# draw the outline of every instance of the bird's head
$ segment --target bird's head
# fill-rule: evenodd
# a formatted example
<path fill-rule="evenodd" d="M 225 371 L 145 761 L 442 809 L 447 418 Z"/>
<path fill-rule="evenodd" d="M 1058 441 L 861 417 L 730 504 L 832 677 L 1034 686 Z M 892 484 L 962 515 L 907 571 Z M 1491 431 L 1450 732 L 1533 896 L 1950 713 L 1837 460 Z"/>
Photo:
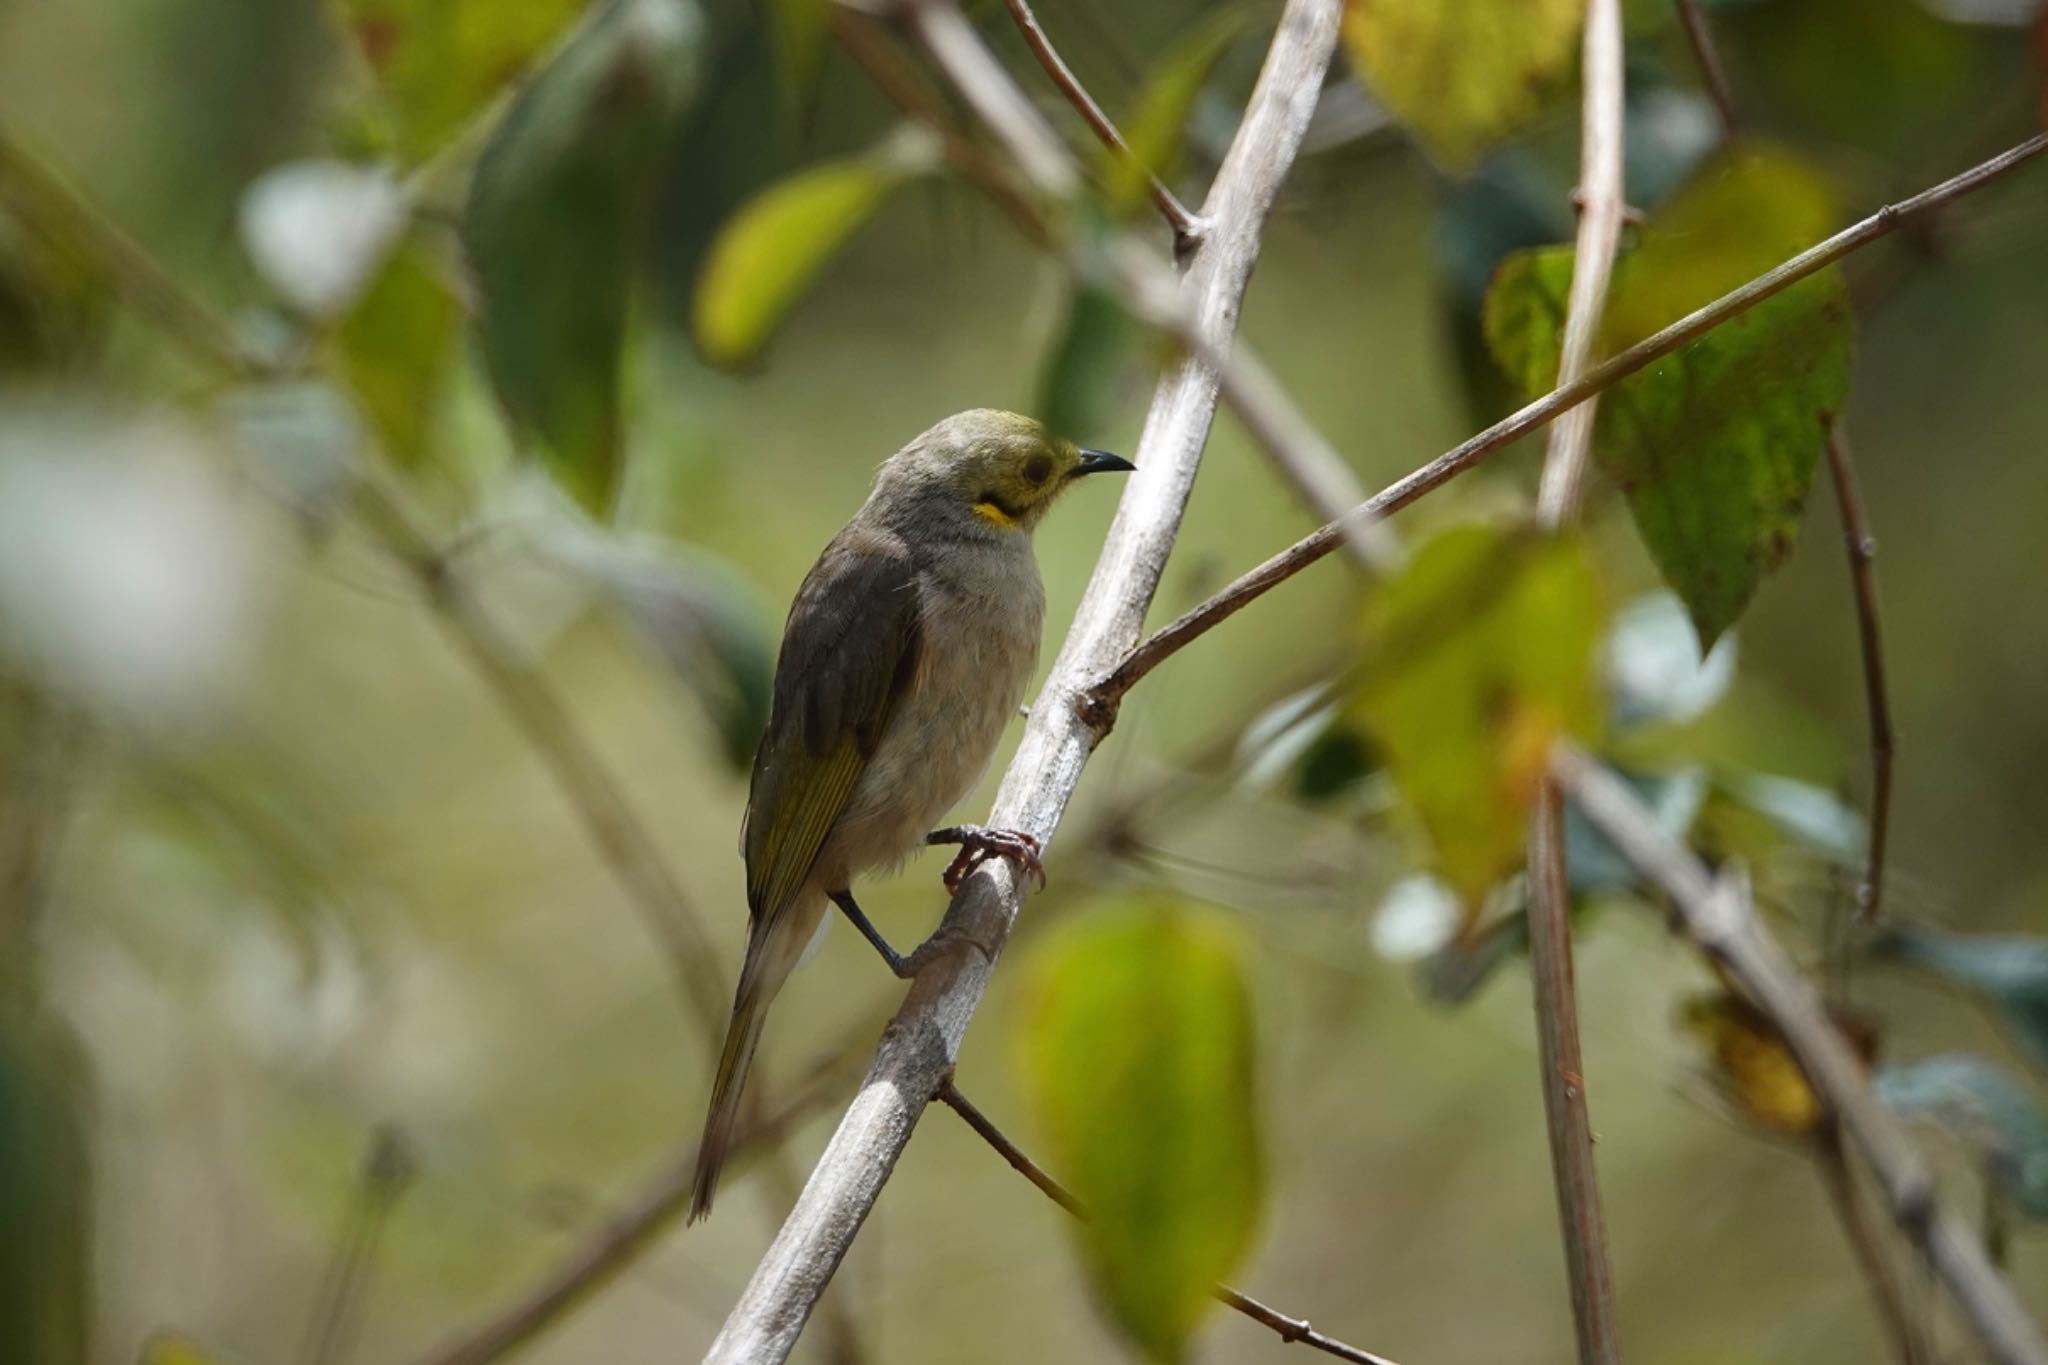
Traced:
<path fill-rule="evenodd" d="M 953 524 L 999 534 L 1032 530 L 1058 495 L 1077 479 L 1093 473 L 1134 469 L 1129 461 L 1106 452 L 1080 447 L 1051 433 L 1037 420 L 998 409 L 975 409 L 952 415 L 922 434 L 883 464 L 875 496 L 901 514 L 942 517 Z"/>

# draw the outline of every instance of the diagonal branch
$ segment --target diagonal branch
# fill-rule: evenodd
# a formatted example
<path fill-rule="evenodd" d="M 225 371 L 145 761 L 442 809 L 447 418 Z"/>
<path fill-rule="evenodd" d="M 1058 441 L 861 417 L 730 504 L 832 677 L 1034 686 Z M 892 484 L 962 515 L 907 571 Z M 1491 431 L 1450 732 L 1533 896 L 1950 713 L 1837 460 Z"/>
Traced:
<path fill-rule="evenodd" d="M 946 1079 L 1022 901 L 1023 882 L 999 859 L 983 865 L 954 897 L 939 935 L 956 946 L 919 975 L 878 1050 L 871 1069 L 796 1205 L 706 1357 L 717 1365 L 786 1360 L 819 1296 L 865 1219 L 928 1102 Z M 991 823 L 1049 840 L 1102 732 L 1083 720 L 1071 701 L 1135 642 L 1175 537 L 1216 406 L 1218 377 L 1203 359 L 1190 353 L 1162 376 L 1137 452 L 1136 465 L 1091 580 L 1000 790 Z M 1340 0 L 1289 0 L 1243 121 L 1202 210 L 1210 227 L 1189 266 L 1183 293 L 1212 346 L 1228 343 L 1258 250 L 1265 217 L 1300 144 L 1336 41 Z M 949 0 L 914 0 L 905 13 L 914 34 L 991 125 L 1015 126 L 1031 151 L 1020 166 L 1040 190 L 1069 195 L 1076 183 L 1063 149 Z"/>
<path fill-rule="evenodd" d="M 1720 121 L 1724 138 L 1733 138 L 1740 133 L 1740 123 L 1728 78 L 1714 41 L 1710 27 L 1699 0 L 1677 0 L 1677 8 L 1688 39 Z"/>
<path fill-rule="evenodd" d="M 1203 225 L 1141 159 L 1061 57 L 1035 15 L 1028 0 L 1004 0 L 1021 35 L 1042 68 L 1103 144 L 1145 175 L 1152 200 L 1174 234 L 1175 259 L 1185 259 L 1199 244 Z"/>
<path fill-rule="evenodd" d="M 1343 518 L 1324 526 L 1255 567 L 1136 646 L 1090 688 L 1086 701 L 1100 714 L 1111 714 L 1123 695 L 1158 664 L 1260 596 L 1331 553 L 1353 536 L 1460 474 L 1502 448 L 1763 301 L 1892 232 L 1908 220 L 1985 186 L 2048 150 L 2048 133 L 2038 134 L 1968 170 L 1910 198 L 1891 204 L 1588 370 L 1583 376 L 1532 402 L 1374 495 Z"/>
<path fill-rule="evenodd" d="M 1616 1362 L 1620 1357 L 1610 1262 L 1599 1192 L 1578 1018 L 1562 798 L 1554 783 L 1545 779 L 1534 796 L 1529 835 L 1529 949 L 1542 1093 L 1580 1360 L 1588 1365 Z M 1590 0 L 1585 23 L 1579 223 L 1557 383 L 1568 386 L 1592 366 L 1626 207 L 1623 165 L 1625 88 L 1620 0 Z M 1577 520 L 1599 402 L 1597 394 L 1563 414 L 1550 428 L 1538 497 L 1538 516 L 1546 526 L 1559 529 Z"/>
<path fill-rule="evenodd" d="M 937 1096 L 1014 1169 L 1069 1214 L 1085 1222 L 1088 1215 L 1078 1199 L 1019 1148 L 948 1079 Z M 1291 1318 L 1221 1282 L 1211 1289 L 1212 1297 L 1276 1332 L 1286 1344 L 1299 1343 L 1357 1365 L 1396 1365 L 1391 1361 L 1319 1332 L 1306 1320 Z"/>
<path fill-rule="evenodd" d="M 2048 1365 L 2048 1343 L 1990 1259 L 1970 1226 L 1937 1199 L 1932 1172 L 1894 1114 L 1874 1096 L 1861 1063 L 1784 951 L 1758 922 L 1739 879 L 1716 880 L 1686 847 L 1664 831 L 1621 780 L 1576 748 L 1562 746 L 1553 754 L 1550 772 L 1587 818 L 1644 877 L 1665 892 L 1677 926 L 1770 1018 L 1853 1147 L 1861 1154 L 1894 1221 L 1948 1292 L 1993 1359 L 2004 1365 Z"/>

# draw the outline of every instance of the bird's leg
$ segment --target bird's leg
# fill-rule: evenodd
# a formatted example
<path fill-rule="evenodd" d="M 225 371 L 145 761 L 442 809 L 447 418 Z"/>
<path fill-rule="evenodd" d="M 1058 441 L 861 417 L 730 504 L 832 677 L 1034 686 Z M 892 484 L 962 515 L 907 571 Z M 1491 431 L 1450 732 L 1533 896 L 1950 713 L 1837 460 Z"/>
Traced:
<path fill-rule="evenodd" d="M 948 893 L 954 893 L 973 870 L 990 857 L 1003 857 L 1011 860 L 1025 873 L 1035 878 L 1042 891 L 1046 884 L 1046 874 L 1041 859 L 1043 845 L 1035 836 L 1018 831 L 1002 830 L 972 825 L 962 825 L 935 830 L 926 836 L 927 845 L 959 844 L 962 849 L 942 875 Z"/>
<path fill-rule="evenodd" d="M 866 940 L 873 946 L 896 976 L 908 980 L 916 975 L 916 968 L 912 959 L 898 953 L 887 941 L 856 903 L 849 888 L 830 892 L 828 896 Z"/>

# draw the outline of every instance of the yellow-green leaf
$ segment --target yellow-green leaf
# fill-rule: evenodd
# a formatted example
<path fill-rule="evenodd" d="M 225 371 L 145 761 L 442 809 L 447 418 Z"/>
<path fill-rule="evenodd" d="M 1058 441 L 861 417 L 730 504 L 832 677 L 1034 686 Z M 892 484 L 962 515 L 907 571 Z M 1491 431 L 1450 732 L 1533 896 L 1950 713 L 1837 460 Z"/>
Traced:
<path fill-rule="evenodd" d="M 1817 466 L 1825 422 L 1846 399 L 1853 346 L 1847 292 L 1839 272 L 1829 269 L 1752 308 L 1667 359 L 1627 379 L 1603 396 L 1596 429 L 1596 461 L 1627 493 L 1639 532 L 1665 578 L 1684 601 L 1705 647 L 1739 617 L 1762 577 L 1789 553 Z M 1601 333 L 1605 351 L 1620 350 L 1744 282 L 1827 232 L 1833 201 L 1813 174 L 1783 153 L 1745 150 L 1717 158 L 1696 175 L 1644 232 L 1642 246 L 1618 264 Z M 1488 346 L 1507 373 L 1533 395 L 1554 385 L 1571 267 L 1571 249 L 1551 246 L 1505 260 L 1486 301 Z"/>
<path fill-rule="evenodd" d="M 693 0 L 615 0 L 596 11 L 508 111 L 480 160 L 462 228 L 481 289 L 483 350 L 498 396 L 520 435 L 536 447 L 563 486 L 594 512 L 608 512 L 621 472 L 623 424 L 618 386 L 629 306 L 661 156 L 692 94 L 700 16 Z"/>
<path fill-rule="evenodd" d="M 1467 168 L 1489 147 L 1513 132 L 1541 109 L 1547 89 L 1572 62 L 1582 24 L 1584 0 L 1348 0 L 1342 31 L 1350 61 L 1388 110 L 1417 135 L 1434 156 L 1455 170 Z"/>
<path fill-rule="evenodd" d="M 695 294 L 694 332 L 701 351 L 713 364 L 736 367 L 757 359 L 796 304 L 855 233 L 868 222 L 891 190 L 934 164 L 934 153 L 925 138 L 900 136 L 868 156 L 817 164 L 775 183 L 744 203 L 723 228 L 707 253 Z"/>
<path fill-rule="evenodd" d="M 400 242 L 386 258 L 333 334 L 338 366 L 370 428 L 390 457 L 405 467 L 418 467 L 427 456 L 431 427 L 453 356 L 462 311 L 439 260 L 425 243 L 413 236 Z"/>
<path fill-rule="evenodd" d="M 1596 717 L 1595 650 L 1601 627 L 1600 593 L 1579 544 L 1518 528 L 1464 525 L 1432 540 L 1367 604 L 1363 663 L 1351 707 L 1382 749 L 1397 784 L 1429 835 L 1444 877 L 1474 912 L 1495 883 L 1521 863 L 1529 805 L 1553 744 L 1561 735 L 1587 735 Z"/>
<path fill-rule="evenodd" d="M 1263 1159 L 1257 1119 L 1252 1008 L 1234 935 L 1212 915 L 1155 901 L 1090 909 L 1038 948 L 1025 969 L 1019 1023 L 1019 1067 L 1056 1173 L 1068 1182 L 1086 1211 L 1076 1236 L 1099 1298 L 1112 1318 L 1154 1361 L 1179 1361 L 1207 1305 L 1211 1286 L 1237 1268 L 1254 1235 L 1263 1191 Z"/>
<path fill-rule="evenodd" d="M 395 141 L 404 159 L 414 161 L 431 154 L 498 93 L 527 72 L 586 6 L 582 0 L 335 0 L 340 22 L 356 43 L 388 106 Z"/>
<path fill-rule="evenodd" d="M 1149 191 L 1148 173 L 1164 180 L 1172 173 L 1194 105 L 1219 61 L 1242 32 L 1249 12 L 1236 4 L 1212 14 L 1171 47 L 1148 76 L 1122 126 L 1132 156 L 1124 157 L 1105 150 L 1110 204 L 1115 211 L 1126 214 L 1136 211 L 1145 201 Z"/>

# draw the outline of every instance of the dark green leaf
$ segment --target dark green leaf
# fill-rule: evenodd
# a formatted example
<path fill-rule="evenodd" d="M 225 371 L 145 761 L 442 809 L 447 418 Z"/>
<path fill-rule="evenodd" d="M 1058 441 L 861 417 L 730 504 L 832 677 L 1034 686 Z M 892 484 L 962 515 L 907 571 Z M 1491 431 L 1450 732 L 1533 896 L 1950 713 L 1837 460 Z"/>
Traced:
<path fill-rule="evenodd" d="M 409 468 L 425 463 L 433 421 L 455 351 L 462 309 L 433 250 L 416 236 L 401 241 L 380 266 L 333 334 L 339 372 L 352 390 L 368 425 L 393 460 Z"/>
<path fill-rule="evenodd" d="M 714 365 L 739 366 L 755 360 L 828 263 L 871 218 L 888 194 L 908 179 L 935 166 L 935 151 L 928 139 L 907 131 L 867 156 L 815 165 L 773 184 L 741 206 L 708 250 L 696 287 L 694 329 L 700 350 Z"/>
<path fill-rule="evenodd" d="M 1583 18 L 1583 0 L 1352 0 L 1345 9 L 1343 35 L 1350 61 L 1388 110 L 1414 131 L 1435 156 L 1454 169 L 1467 169 L 1484 150 L 1525 124 L 1541 107 L 1547 89 L 1572 63 Z"/>
<path fill-rule="evenodd" d="M 2048 1069 L 2048 939 L 2026 935 L 1965 935 L 1917 925 L 1898 925 L 1873 944 L 1875 954 L 1918 968 L 1979 997 L 1990 1005 L 2037 1065 Z"/>
<path fill-rule="evenodd" d="M 479 162 L 463 229 L 482 291 L 484 352 L 498 395 L 519 431 L 535 443 L 560 481 L 587 507 L 608 512 L 620 474 L 622 432 L 619 381 L 629 302 L 659 159 L 692 91 L 700 19 L 693 0 L 613 0 L 596 11 L 511 108 Z"/>
<path fill-rule="evenodd" d="M 1367 607 L 1364 669 L 1351 707 L 1385 753 L 1391 773 L 1432 839 L 1442 874 L 1474 912 L 1495 883 L 1521 862 L 1529 802 L 1556 738 L 1590 731 L 1596 714 L 1594 652 L 1601 623 L 1598 587 L 1578 544 L 1519 530 L 1466 525 L 1428 542 Z"/>
<path fill-rule="evenodd" d="M 2048 1218 L 2048 1123 L 2034 1097 L 2004 1068 L 1986 1058 L 1967 1054 L 1945 1054 L 1881 1068 L 1873 1080 L 1878 1097 L 1899 1112 L 1929 1117 L 1984 1153 L 2000 1192 L 2012 1206 L 2030 1219 Z"/>
<path fill-rule="evenodd" d="M 1178 1361 L 1208 1304 L 1211 1286 L 1238 1267 L 1255 1231 L 1264 1183 L 1254 1080 L 1255 1056 L 1251 1004 L 1234 935 L 1209 916 L 1157 903 L 1096 909 L 1071 920 L 1036 952 L 1024 977 L 1019 1065 L 1054 1162 L 1087 1210 L 1078 1237 L 1099 1296 L 1116 1321 L 1156 1361 Z"/>
<path fill-rule="evenodd" d="M 1248 10 L 1235 4 L 1211 14 L 1169 49 L 1149 74 L 1122 126 L 1132 156 L 1125 158 L 1104 150 L 1110 204 L 1118 214 L 1136 213 L 1145 202 L 1149 191 L 1147 172 L 1165 181 L 1173 171 L 1195 103 L 1222 57 L 1245 28 Z"/>
<path fill-rule="evenodd" d="M 1096 286 L 1078 285 L 1069 297 L 1067 316 L 1044 371 L 1040 412 L 1050 430 L 1074 440 L 1084 440 L 1101 430 L 1130 376 L 1131 364 L 1141 332 L 1114 296 Z"/>
<path fill-rule="evenodd" d="M 785 107 L 794 113 L 803 110 L 814 97 L 830 39 L 831 9 L 836 0 L 768 0 L 768 25 L 774 49 L 778 82 Z"/>
<path fill-rule="evenodd" d="M 86 1110 L 88 1078 L 84 1054 L 66 1025 L 24 997 L 24 987 L 9 974 L 7 1007 L 0 1014 L 0 1225 L 7 1233 L 0 1241 L 0 1360 L 49 1365 L 84 1365 L 94 1358 L 90 1343 L 93 1310 L 91 1232 L 93 1222 Z"/>

